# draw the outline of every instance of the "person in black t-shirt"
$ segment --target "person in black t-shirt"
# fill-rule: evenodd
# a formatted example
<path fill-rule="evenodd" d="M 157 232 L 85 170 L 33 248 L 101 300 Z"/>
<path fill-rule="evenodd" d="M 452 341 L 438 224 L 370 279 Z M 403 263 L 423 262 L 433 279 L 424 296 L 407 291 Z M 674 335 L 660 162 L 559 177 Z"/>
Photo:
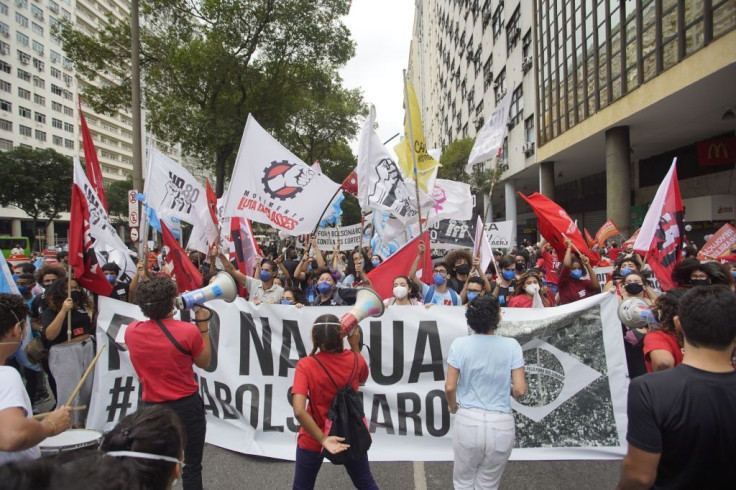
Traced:
<path fill-rule="evenodd" d="M 120 267 L 116 264 L 112 262 L 108 262 L 102 266 L 102 270 L 112 287 L 112 290 L 108 297 L 127 302 L 129 294 L 129 285 L 118 280 L 118 278 L 120 271 Z"/>
<path fill-rule="evenodd" d="M 675 368 L 642 376 L 631 381 L 628 399 L 628 451 L 622 465 L 619 489 L 659 488 L 705 488 L 709 489 L 732 488 L 736 482 L 736 436 L 736 371 L 732 362 L 732 355 L 736 346 L 736 295 L 725 286 L 696 286 L 681 298 L 678 315 L 674 319 L 675 326 L 683 332 L 685 351 L 683 362 Z"/>

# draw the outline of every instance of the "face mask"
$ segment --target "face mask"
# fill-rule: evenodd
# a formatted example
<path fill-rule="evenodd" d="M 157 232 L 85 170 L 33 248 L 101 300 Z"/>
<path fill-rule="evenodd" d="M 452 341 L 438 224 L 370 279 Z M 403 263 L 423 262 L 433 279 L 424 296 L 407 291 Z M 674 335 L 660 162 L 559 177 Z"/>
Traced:
<path fill-rule="evenodd" d="M 373 266 L 373 267 L 377 267 L 379 266 L 381 262 L 377 260 L 372 260 L 371 262 Z"/>
<path fill-rule="evenodd" d="M 43 294 L 44 290 L 44 288 L 37 284 L 32 288 L 31 293 L 35 296 L 42 294 Z"/>
<path fill-rule="evenodd" d="M 628 275 L 633 272 L 633 269 L 627 267 L 620 270 L 620 272 L 621 276 L 624 277 Z"/>
<path fill-rule="evenodd" d="M 281 302 L 282 305 L 293 305 L 293 302 L 287 299 L 282 299 Z"/>
<path fill-rule="evenodd" d="M 636 283 L 629 283 L 624 286 L 625 291 L 629 294 L 632 295 L 637 295 L 643 292 L 644 288 L 644 286 L 640 284 Z"/>
<path fill-rule="evenodd" d="M 515 276 L 515 271 L 511 270 L 504 270 L 502 273 L 503 278 L 506 280 L 512 280 Z"/>
<path fill-rule="evenodd" d="M 528 293 L 533 295 L 539 291 L 540 287 L 538 284 L 531 284 L 527 286 L 525 286 L 525 291 Z"/>
<path fill-rule="evenodd" d="M 327 295 L 332 289 L 332 285 L 328 282 L 326 281 L 322 281 L 324 282 L 320 282 L 317 286 L 318 291 L 323 295 Z"/>
<path fill-rule="evenodd" d="M 85 292 L 83 291 L 72 291 L 71 293 L 71 297 L 74 303 L 78 305 L 80 305 L 85 302 L 85 301 L 87 297 Z"/>
<path fill-rule="evenodd" d="M 708 279 L 693 279 L 689 282 L 694 286 L 707 286 L 711 284 L 711 281 Z"/>
<path fill-rule="evenodd" d="M 404 286 L 397 286 L 393 288 L 393 295 L 398 299 L 403 299 L 407 297 L 408 293 L 408 288 Z"/>
<path fill-rule="evenodd" d="M 270 271 L 265 270 L 261 270 L 260 275 L 260 277 L 261 281 L 266 282 L 270 280 L 271 279 L 271 275 Z"/>
<path fill-rule="evenodd" d="M 542 281 L 542 285 L 546 286 L 547 284 L 547 283 L 546 279 L 542 278 L 541 281 Z"/>
<path fill-rule="evenodd" d="M 471 302 L 479 296 L 479 293 L 475 292 L 468 292 L 467 294 L 467 298 L 468 302 Z"/>
<path fill-rule="evenodd" d="M 736 279 L 736 270 L 732 270 L 731 274 L 734 279 Z"/>
<path fill-rule="evenodd" d="M 580 280 L 583 275 L 583 273 L 581 269 L 575 269 L 570 272 L 570 277 L 575 280 Z"/>
<path fill-rule="evenodd" d="M 109 283 L 114 284 L 116 281 L 117 277 L 114 275 L 106 275 L 106 277 Z"/>
<path fill-rule="evenodd" d="M 516 266 L 516 270 L 520 272 L 525 270 L 525 264 L 521 263 L 517 263 Z"/>
<path fill-rule="evenodd" d="M 17 287 L 19 292 L 21 295 L 25 295 L 29 293 L 30 292 L 30 288 L 28 286 L 24 285 L 18 285 Z"/>
<path fill-rule="evenodd" d="M 470 266 L 467 264 L 463 264 L 456 266 L 456 268 L 455 269 L 457 273 L 461 275 L 465 275 L 469 273 L 470 271 Z"/>
<path fill-rule="evenodd" d="M 19 274 L 14 274 L 12 276 L 15 283 L 19 278 Z"/>
<path fill-rule="evenodd" d="M 446 280 L 444 276 L 440 274 L 436 274 L 433 276 L 434 284 L 437 285 L 441 285 L 445 283 L 447 281 Z"/>

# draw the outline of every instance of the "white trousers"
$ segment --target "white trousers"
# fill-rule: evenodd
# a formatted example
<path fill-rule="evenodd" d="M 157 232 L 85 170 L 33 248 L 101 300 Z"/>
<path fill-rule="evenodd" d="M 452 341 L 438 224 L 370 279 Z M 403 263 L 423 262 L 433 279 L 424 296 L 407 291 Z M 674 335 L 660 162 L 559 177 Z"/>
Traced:
<path fill-rule="evenodd" d="M 95 346 L 91 339 L 82 341 L 53 345 L 49 351 L 49 366 L 56 383 L 57 408 L 66 403 L 88 367 L 94 358 L 95 354 Z M 94 369 L 81 388 L 76 398 L 72 402 L 72 406 L 89 406 L 92 393 Z M 71 425 L 84 427 L 87 415 L 88 409 L 71 413 Z"/>
<path fill-rule="evenodd" d="M 453 429 L 453 445 L 454 457 L 453 480 L 455 490 L 481 490 L 497 489 L 514 443 L 515 433 L 515 427 L 513 415 L 499 412 L 490 412 L 478 409 L 467 409 L 459 408 L 455 418 Z"/>

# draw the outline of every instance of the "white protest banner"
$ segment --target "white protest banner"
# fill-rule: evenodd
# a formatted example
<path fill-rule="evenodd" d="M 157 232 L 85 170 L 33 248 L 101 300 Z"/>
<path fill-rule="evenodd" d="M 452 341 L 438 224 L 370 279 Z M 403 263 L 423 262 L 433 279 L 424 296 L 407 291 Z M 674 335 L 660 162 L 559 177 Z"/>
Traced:
<path fill-rule="evenodd" d="M 316 172 L 283 146 L 259 125 L 252 115 L 249 115 L 238 152 L 224 207 L 224 215 L 232 217 L 244 217 L 253 221 L 267 224 L 290 235 L 311 234 L 318 223 L 323 213 L 332 200 L 340 186 L 324 175 Z"/>
<path fill-rule="evenodd" d="M 361 238 L 361 223 L 352 225 L 336 228 L 319 228 L 316 234 L 317 244 L 320 250 L 326 251 L 333 250 L 339 238 L 340 242 L 340 251 L 348 251 L 360 246 Z M 303 241 L 297 240 L 296 244 L 297 248 L 303 249 L 305 245 Z"/>
<path fill-rule="evenodd" d="M 434 247 L 435 243 L 438 248 L 450 249 L 463 248 L 473 249 L 476 224 L 471 221 L 457 220 L 450 219 L 440 221 L 429 226 L 430 236 Z M 485 227 L 487 236 L 490 244 L 493 249 L 510 249 L 512 246 L 512 237 L 513 221 L 506 221 L 487 223 Z"/>
<path fill-rule="evenodd" d="M 495 157 L 503 142 L 503 136 L 506 130 L 506 125 L 508 120 L 512 90 L 509 90 L 507 94 L 498 103 L 492 112 L 488 120 L 478 133 L 467 164 L 465 170 L 468 174 L 472 174 L 472 166 L 494 157 Z"/>
<path fill-rule="evenodd" d="M 511 459 L 522 460 L 589 459 L 620 459 L 625 452 L 627 378 L 623 343 L 616 311 L 619 302 L 613 295 L 602 294 L 560 307 L 537 309 L 505 309 L 497 334 L 518 339 L 524 352 L 529 391 L 519 402 L 512 402 L 516 423 L 516 442 Z M 207 369 L 195 369 L 207 416 L 207 443 L 243 453 L 293 461 L 298 423 L 293 414 L 289 393 L 297 361 L 311 352 L 311 324 L 320 314 L 344 315 L 351 307 L 294 307 L 283 305 L 254 305 L 239 298 L 232 304 L 218 300 L 207 302 L 214 312 L 210 327 L 214 358 Z M 374 461 L 452 461 L 451 419 L 444 394 L 447 353 L 454 338 L 468 335 L 462 307 L 389 307 L 383 317 L 367 319 L 362 324 L 364 342 L 371 348 L 361 350 L 371 367 L 370 377 L 360 390 L 374 442 L 368 457 Z M 109 431 L 121 417 L 137 409 L 140 391 L 125 345 L 118 344 L 124 337 L 123 330 L 130 322 L 144 318 L 137 306 L 101 297 L 97 330 L 98 347 L 108 346 L 97 364 L 87 428 Z"/>
<path fill-rule="evenodd" d="M 470 185 L 445 179 L 436 179 L 431 198 L 436 202 L 425 212 L 425 204 L 422 205 L 422 217 L 426 217 L 427 221 L 430 225 L 435 222 L 445 219 L 467 220 L 471 220 L 473 213 L 473 200 Z"/>
<path fill-rule="evenodd" d="M 493 249 L 500 248 L 510 249 L 515 244 L 512 244 L 513 230 L 514 222 L 510 220 L 506 221 L 494 222 L 486 224 L 486 232 L 490 243 Z"/>

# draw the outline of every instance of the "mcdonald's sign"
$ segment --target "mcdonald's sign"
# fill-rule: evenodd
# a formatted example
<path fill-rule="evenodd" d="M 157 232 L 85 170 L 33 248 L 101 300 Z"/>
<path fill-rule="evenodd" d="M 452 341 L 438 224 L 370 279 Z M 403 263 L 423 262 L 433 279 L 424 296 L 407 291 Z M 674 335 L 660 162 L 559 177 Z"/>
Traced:
<path fill-rule="evenodd" d="M 697 143 L 698 161 L 698 166 L 716 166 L 736 163 L 736 137 L 728 137 L 711 140 L 703 141 Z"/>

